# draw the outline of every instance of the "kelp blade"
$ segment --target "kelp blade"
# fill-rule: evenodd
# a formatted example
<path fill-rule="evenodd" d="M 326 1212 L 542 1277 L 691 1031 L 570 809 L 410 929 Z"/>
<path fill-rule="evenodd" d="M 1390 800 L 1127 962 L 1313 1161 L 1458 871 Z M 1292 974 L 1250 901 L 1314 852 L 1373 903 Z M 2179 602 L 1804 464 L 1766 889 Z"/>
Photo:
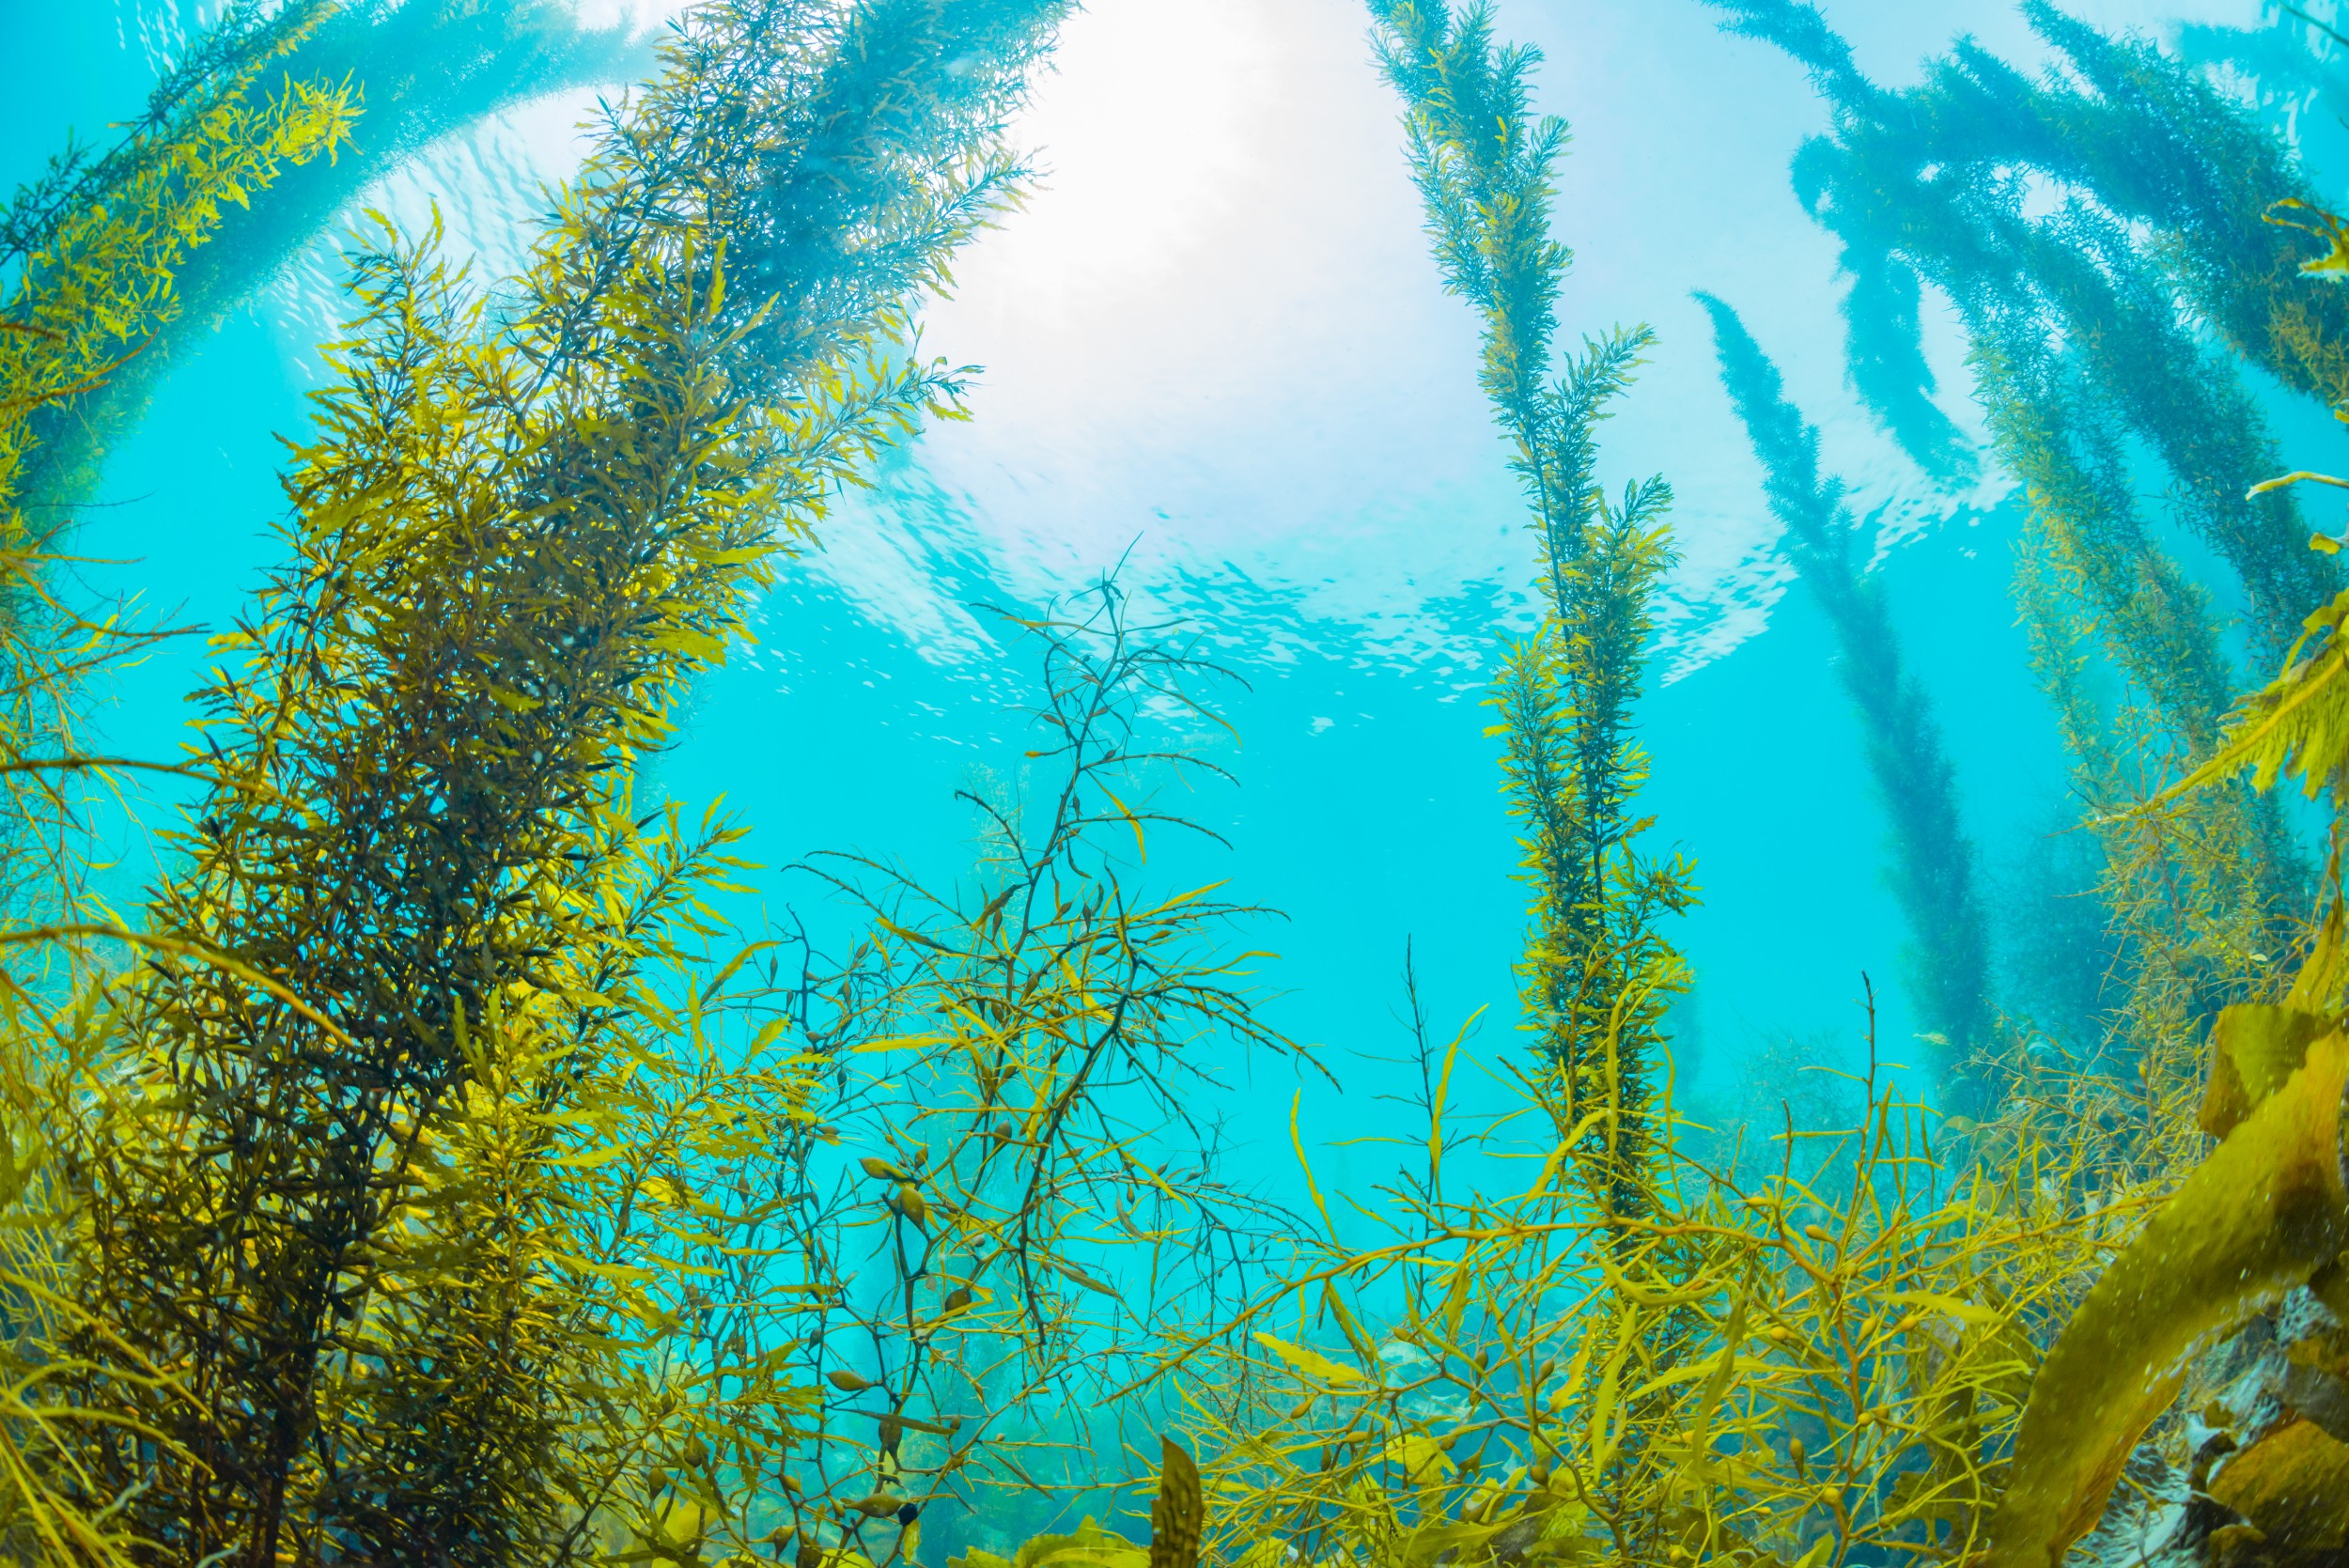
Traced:
<path fill-rule="evenodd" d="M 1196 1568 L 1205 1521 L 1204 1494 L 1199 1471 L 1190 1453 L 1171 1438 L 1162 1438 L 1162 1465 L 1160 1483 L 1152 1512 L 1153 1535 L 1148 1557 L 1149 1568 Z"/>
<path fill-rule="evenodd" d="M 2038 1568 L 2060 1561 L 2067 1545 L 2095 1525 L 2130 1451 L 2175 1393 L 2185 1362 L 2195 1349 L 2306 1280 L 2349 1243 L 2349 1189 L 2344 1189 L 2339 1140 L 2343 1085 L 2349 1079 L 2349 1041 L 2334 1033 L 2310 1045 L 2304 1064 L 2201 1164 L 2092 1288 L 2043 1363 L 2021 1421 L 2011 1483 L 1990 1526 L 1990 1568 Z"/>

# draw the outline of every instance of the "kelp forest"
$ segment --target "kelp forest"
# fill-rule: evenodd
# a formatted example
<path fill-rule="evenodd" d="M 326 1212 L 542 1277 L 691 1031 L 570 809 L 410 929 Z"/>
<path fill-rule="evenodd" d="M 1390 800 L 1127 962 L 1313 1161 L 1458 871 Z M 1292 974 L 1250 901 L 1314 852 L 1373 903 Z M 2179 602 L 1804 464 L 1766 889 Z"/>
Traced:
<path fill-rule="evenodd" d="M 846 501 L 927 427 L 969 417 L 972 377 L 918 330 L 968 245 L 1030 196 L 1040 166 L 1019 133 L 1074 0 L 697 0 L 654 30 L 594 22 L 557 0 L 235 0 L 97 143 L 66 140 L 0 216 L 0 1554 L 89 1568 L 657 1563 L 805 1568 L 1307 1568 L 2310 1565 L 2349 1561 L 2349 606 L 2337 512 L 2349 450 L 2304 449 L 2272 412 L 2294 399 L 2349 420 L 2349 223 L 2244 80 L 2349 106 L 2331 24 L 2286 6 L 2273 29 L 2148 39 L 2028 0 L 2045 70 L 1964 40 L 1892 88 L 1804 0 L 1684 0 L 1808 79 L 1826 126 L 1793 155 L 1793 195 L 1839 256 L 1848 388 L 1929 489 L 2014 479 L 2010 609 L 2063 752 L 2084 984 L 2030 985 L 2007 964 L 1943 691 L 1911 652 L 1875 528 L 1727 275 L 1701 297 L 1719 388 L 1749 442 L 1792 587 L 1819 612 L 1876 802 L 1905 963 L 1867 990 L 1860 1061 L 1733 1126 L 1681 1091 L 1675 1050 L 1703 841 L 1652 811 L 1643 728 L 1665 587 L 1684 552 L 1671 475 L 1626 473 L 1603 440 L 1659 345 L 1647 326 L 1575 318 L 1564 289 L 1581 242 L 1542 60 L 1488 0 L 1364 0 L 1353 23 L 1471 366 L 1531 540 L 1524 615 L 1483 628 L 1493 831 L 1514 837 L 1519 935 L 1482 1030 L 1407 990 L 1408 1094 L 1357 1115 L 1392 1173 L 1344 1188 L 1296 1129 L 1249 1174 L 1221 1108 L 1242 1067 L 1334 1079 L 1346 1063 L 1287 1029 L 1245 867 L 1205 888 L 1162 878 L 1153 848 L 1207 835 L 1188 786 L 1246 767 L 1224 738 L 1231 651 L 1110 571 L 992 615 L 1027 671 L 1019 753 L 964 790 L 976 850 L 943 881 L 878 846 L 815 852 L 798 868 L 856 935 L 743 922 L 747 823 L 645 786 L 704 681 L 753 641 L 753 607 L 858 522 Z M 109 676 L 178 635 L 91 599 L 73 566 L 105 551 L 107 466 L 196 342 L 320 236 L 338 237 L 342 322 L 281 467 L 267 574 L 209 638 L 177 754 L 115 755 L 91 715 Z M 354 202 L 436 138 L 558 88 L 605 89 L 510 276 Z M 170 798 L 157 877 L 131 902 L 96 877 L 90 804 L 135 779 Z M 1455 1105 L 1472 1070 L 1505 1083 L 1512 1157 Z M 1963 336 L 1965 386 L 1938 387 L 1925 341 L 1937 312 Z M 1877 986 L 1921 1023 L 1921 1039 L 1879 1037 Z"/>

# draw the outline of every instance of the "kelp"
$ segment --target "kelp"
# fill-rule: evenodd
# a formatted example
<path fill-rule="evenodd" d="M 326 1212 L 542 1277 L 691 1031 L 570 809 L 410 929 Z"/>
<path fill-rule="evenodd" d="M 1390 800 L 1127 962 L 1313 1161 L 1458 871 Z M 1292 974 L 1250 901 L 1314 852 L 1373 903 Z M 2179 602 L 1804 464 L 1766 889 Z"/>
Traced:
<path fill-rule="evenodd" d="M 332 157 L 281 169 L 268 182 L 247 182 L 243 200 L 212 217 L 206 245 L 175 269 L 175 310 L 155 323 L 135 357 L 45 423 L 40 445 L 20 487 L 24 505 L 54 531 L 96 491 L 104 461 L 140 417 L 163 377 L 234 309 L 286 269 L 302 248 L 320 236 L 367 186 L 413 158 L 436 139 L 532 98 L 570 86 L 615 85 L 652 73 L 651 45 L 624 25 L 586 27 L 567 0 L 334 0 L 287 8 L 302 23 L 256 31 L 234 18 L 204 46 L 223 74 L 275 70 L 366 103 L 365 134 L 345 139 Z M 132 195 L 119 157 L 84 168 L 70 152 L 59 163 L 77 177 L 77 205 Z M 38 227 L 50 198 L 39 190 L 25 193 L 0 226 Z M 20 257 L 26 246 L 12 252 L 0 240 L 0 265 Z"/>
<path fill-rule="evenodd" d="M 1063 8 L 1055 3 L 838 8 L 750 1 L 698 9 L 671 42 L 662 77 L 603 124 L 599 149 L 491 326 L 477 292 L 418 243 L 390 236 L 354 260 L 362 313 L 288 479 L 288 558 L 220 650 L 191 768 L 204 786 L 145 929 L 119 932 L 142 960 L 48 1023 L 95 1057 L 62 1166 L 74 1248 L 70 1400 L 99 1419 L 64 1475 L 76 1502 L 110 1511 L 158 1562 L 369 1552 L 391 1560 L 584 1560 L 640 1541 L 665 1552 L 740 1532 L 811 1392 L 789 1374 L 785 1341 L 713 1335 L 702 1286 L 776 1211 L 739 1188 L 801 1117 L 810 1086 L 735 964 L 701 957 L 733 830 L 659 828 L 631 810 L 628 780 L 689 676 L 721 658 L 779 546 L 802 536 L 872 448 L 954 396 L 956 382 L 905 351 L 907 306 L 1020 176 L 999 132 Z"/>
<path fill-rule="evenodd" d="M 1660 477 L 1627 485 L 1613 502 L 1597 477 L 1596 428 L 1652 340 L 1646 328 L 1613 333 L 1569 357 L 1556 347 L 1556 292 L 1572 255 L 1550 232 L 1551 172 L 1567 138 L 1563 120 L 1531 113 L 1530 80 L 1537 51 L 1494 43 L 1490 7 L 1437 0 L 1371 0 L 1380 69 L 1404 99 L 1409 161 L 1444 285 L 1477 309 L 1483 331 L 1480 382 L 1511 445 L 1537 548 L 1539 628 L 1508 647 L 1491 691 L 1511 813 L 1522 822 L 1520 877 L 1531 886 L 1530 933 L 1518 970 L 1525 1025 L 1564 1085 L 1567 1124 L 1582 1123 L 1601 1202 L 1627 1209 L 1639 1202 L 1663 1051 L 1662 1017 L 1686 977 L 1661 924 L 1694 901 L 1692 870 L 1683 860 L 1641 855 L 1635 843 L 1649 825 L 1634 806 L 1647 767 L 1632 721 L 1653 633 L 1653 601 L 1673 557 L 1665 516 L 1672 491 Z"/>
<path fill-rule="evenodd" d="M 1386 1188 L 1333 1196 L 1297 1142 L 1305 1215 L 1235 1182 L 1199 1099 L 1229 1054 L 1295 1048 L 1254 1011 L 1253 965 L 1223 930 L 1262 913 L 1217 889 L 1145 890 L 1152 838 L 1181 825 L 1153 791 L 1211 764 L 1200 642 L 1133 619 L 1115 582 L 1015 621 L 1042 655 L 1034 742 L 1010 785 L 972 787 L 982 852 L 965 884 L 944 888 L 875 857 L 819 860 L 865 930 L 836 965 L 800 930 L 745 945 L 711 908 L 741 874 L 735 824 L 638 806 L 631 780 L 765 585 L 879 444 L 953 403 L 957 380 L 911 351 L 910 303 L 1021 179 L 1001 133 L 1064 8 L 1052 0 L 735 0 L 693 12 L 647 91 L 612 114 L 526 274 L 490 298 L 420 239 L 385 233 L 353 258 L 360 313 L 289 474 L 284 562 L 217 649 L 187 768 L 201 792 L 141 927 L 69 923 L 10 934 L 11 953 L 63 942 L 87 966 L 64 988 L 9 970 L 0 1150 L 0 1523 L 8 1551 L 76 1560 L 915 1563 L 941 1502 L 1082 1491 L 1148 1465 L 1116 1440 L 1147 1430 L 1159 1463 L 1147 1547 L 1090 1517 L 962 1568 L 1196 1568 L 1200 1564 L 2042 1562 L 2116 1516 L 2116 1473 L 2197 1498 L 2186 1549 L 2310 1561 L 2336 1551 L 2349 1400 L 2339 1119 L 2349 1061 L 2339 859 L 2314 921 L 2286 921 L 2260 890 L 2261 816 L 2230 775 L 2332 785 L 2349 760 L 2336 603 L 2271 688 L 2225 720 L 2226 676 L 2162 618 L 2193 594 L 2135 548 L 2110 476 L 2111 412 L 2063 401 L 2080 369 L 2008 342 L 2014 450 L 2039 453 L 2030 632 L 2096 799 L 2141 947 L 2124 1063 L 2048 1046 L 1985 1056 L 1979 1116 L 1921 1104 L 1867 1032 L 1843 1125 L 1797 1126 L 1711 1165 L 1674 1108 L 1657 1013 L 1678 973 L 1656 924 L 1688 898 L 1686 869 L 1634 857 L 1632 711 L 1664 539 L 1656 484 L 1601 496 L 1593 423 L 1631 370 L 1638 334 L 1608 338 L 1556 374 L 1548 175 L 1563 129 L 1531 116 L 1526 54 L 1494 46 L 1486 12 L 1377 8 L 1447 279 L 1486 315 L 1486 375 L 1536 513 L 1545 626 L 1507 658 L 1496 693 L 1536 908 L 1524 972 L 1544 1051 L 1502 1063 L 1540 1139 L 1511 1187 L 1464 1188 L 1465 1157 L 1508 1151 L 1453 1103 L 1460 1059 L 1411 1007 L 1422 1126 L 1380 1129 L 1409 1155 Z M 2144 615 L 2130 703 L 2109 711 L 2089 687 L 2083 605 Z M 2291 1417 L 2215 1384 L 2275 1346 Z"/>
<path fill-rule="evenodd" d="M 1906 955 L 1926 1029 L 1948 1043 L 1945 1061 L 1962 1063 L 1986 1038 L 1989 1023 L 1987 922 L 1976 886 L 1976 852 L 1965 830 L 1953 770 L 1930 694 L 1905 663 L 1883 582 L 1858 555 L 1861 542 L 1840 481 L 1819 473 L 1817 431 L 1785 397 L 1780 374 L 1730 306 L 1709 295 L 1699 295 L 1713 321 L 1722 380 L 1765 470 L 1766 498 L 1786 532 L 1785 552 L 1824 613 L 1839 644 L 1839 674 L 1861 722 L 1865 756 L 1893 832 L 1890 884 L 1910 932 Z M 1947 1085 L 1953 1098 L 1964 1096 L 1963 1084 Z"/>

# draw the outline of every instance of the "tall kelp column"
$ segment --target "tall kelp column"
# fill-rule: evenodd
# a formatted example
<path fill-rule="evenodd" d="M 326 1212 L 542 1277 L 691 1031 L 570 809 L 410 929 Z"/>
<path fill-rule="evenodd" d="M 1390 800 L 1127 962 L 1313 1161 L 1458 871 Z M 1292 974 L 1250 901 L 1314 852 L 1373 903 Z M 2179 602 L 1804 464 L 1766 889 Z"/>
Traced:
<path fill-rule="evenodd" d="M 1568 1127 L 1585 1123 L 1595 1183 L 1610 1211 L 1638 1212 L 1660 1083 L 1662 1014 L 1686 979 L 1658 924 L 1691 901 L 1690 869 L 1681 862 L 1639 855 L 1634 844 L 1647 825 L 1633 802 L 1647 768 L 1632 724 L 1653 629 L 1653 598 L 1672 557 L 1663 516 L 1672 493 L 1660 477 L 1628 485 L 1611 501 L 1597 474 L 1596 427 L 1653 339 L 1645 328 L 1614 332 L 1568 358 L 1555 348 L 1557 287 L 1572 257 L 1550 231 L 1551 172 L 1567 138 L 1563 120 L 1531 114 L 1528 73 L 1538 57 L 1529 49 L 1496 47 L 1487 8 L 1428 3 L 1374 4 L 1381 67 L 1406 101 L 1409 155 L 1444 284 L 1477 309 L 1484 330 L 1480 381 L 1512 446 L 1512 464 L 1526 490 L 1537 549 L 1539 628 L 1510 649 L 1494 689 L 1512 812 L 1524 824 L 1522 875 L 1533 890 L 1527 951 L 1518 970 L 1526 1018 L 1555 1078 L 1558 1112 Z"/>
<path fill-rule="evenodd" d="M 779 1027 L 728 998 L 729 967 L 688 967 L 731 831 L 631 811 L 631 768 L 691 675 L 722 657 L 745 601 L 871 449 L 956 396 L 953 378 L 908 356 L 910 305 L 1021 176 L 999 134 L 1066 7 L 1062 0 L 740 0 L 693 10 L 668 45 L 660 79 L 608 121 L 532 265 L 492 310 L 421 242 L 388 234 L 354 260 L 360 317 L 289 475 L 286 561 L 221 652 L 192 766 L 205 789 L 144 929 L 121 932 L 142 961 L 54 1006 L 19 988 L 13 1028 L 44 1076 L 47 1161 L 16 1193 L 49 1273 L 39 1312 L 10 1314 L 15 1349 L 52 1408 L 27 1483 L 145 1562 L 583 1561 L 633 1552 L 677 1557 L 791 1514 L 779 1470 L 792 1412 L 809 1404 L 762 1322 L 737 1322 L 721 1344 L 693 1281 L 774 1218 L 745 1182 L 801 1113 L 803 1070 L 775 1054 Z"/>
<path fill-rule="evenodd" d="M 2294 642 L 2302 616 L 2339 587 L 2337 562 L 2310 550 L 2294 495 L 2258 483 L 2285 467 L 2253 390 L 2261 376 L 2326 403 L 2349 394 L 2349 314 L 2334 292 L 2308 287 L 2295 235 L 2267 219 L 2279 200 L 2313 197 L 2306 172 L 2249 109 L 2183 60 L 2142 39 L 2111 38 L 2038 0 L 2024 12 L 2058 64 L 2033 76 L 1965 41 L 1906 90 L 1872 84 L 1817 9 L 1797 0 L 1714 0 L 1726 28 L 1773 42 L 1809 72 L 1833 120 L 1795 157 L 1796 195 L 1841 244 L 1852 386 L 1923 471 L 1954 488 L 1971 481 L 1982 460 L 1934 402 L 1918 315 L 1927 284 L 1957 311 L 1997 465 L 2023 485 L 2026 520 L 2015 586 L 2035 675 L 2054 710 L 2103 860 L 2098 890 L 2121 959 L 2102 986 L 2110 1017 L 2052 1042 L 2068 1054 L 2162 1076 L 2192 1071 L 2193 1044 L 2218 1007 L 2250 994 L 2306 899 L 2310 870 L 2271 804 L 2231 784 L 2151 814 L 2125 812 L 2212 754 L 2231 699 Z M 2169 520 L 2223 564 L 2217 582 L 2199 582 L 2163 543 L 2148 493 L 2165 496 Z M 2017 1040 L 2046 1037 L 2059 1020 L 2013 1017 Z"/>
<path fill-rule="evenodd" d="M 1928 689 L 1906 664 L 1896 620 L 1882 579 L 1860 555 L 1862 539 L 1840 482 L 1820 471 L 1818 432 L 1787 399 L 1780 373 L 1729 305 L 1711 295 L 1699 295 L 1713 320 L 1723 383 L 1763 466 L 1768 509 L 1786 530 L 1785 551 L 1825 614 L 1840 652 L 1838 671 L 1860 722 L 1865 759 L 1892 830 L 1890 887 L 1909 932 L 1903 958 L 1926 1032 L 1939 1040 L 1940 1093 L 1949 1109 L 1980 1112 L 1979 1094 L 1966 1078 L 1964 1063 L 1989 1042 L 1991 1005 L 1987 921 L 1980 893 L 1975 847 L 1966 831 L 1954 770 Z"/>

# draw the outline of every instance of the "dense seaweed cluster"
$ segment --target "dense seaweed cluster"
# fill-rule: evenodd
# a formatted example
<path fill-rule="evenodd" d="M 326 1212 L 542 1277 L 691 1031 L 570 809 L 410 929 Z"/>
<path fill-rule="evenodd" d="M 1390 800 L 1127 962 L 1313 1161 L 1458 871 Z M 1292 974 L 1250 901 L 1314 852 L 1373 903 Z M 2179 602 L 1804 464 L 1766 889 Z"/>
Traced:
<path fill-rule="evenodd" d="M 1068 0 L 706 0 L 666 39 L 514 277 L 479 284 L 385 225 L 350 257 L 352 322 L 288 472 L 279 563 L 217 653 L 185 758 L 193 803 L 147 906 L 119 917 L 81 892 L 76 784 L 137 765 L 77 744 L 73 691 L 138 642 L 52 591 L 53 538 L 173 340 L 317 225 L 381 162 L 521 94 L 627 68 L 641 45 L 535 2 L 235 8 L 104 158 L 67 157 L 0 220 L 0 650 L 10 918 L 0 943 L 0 1553 L 70 1564 L 790 1562 L 796 1568 L 1567 1564 L 2327 1563 L 2349 1544 L 2348 906 L 2341 861 L 2349 682 L 2335 538 L 2308 539 L 2284 473 L 2248 376 L 2340 399 L 2349 227 L 2316 205 L 2289 151 L 2190 64 L 2032 7 L 2065 69 L 2035 81 L 1968 47 L 1903 94 L 1870 85 L 1816 12 L 1791 0 L 1718 0 L 1811 70 L 1836 120 L 1797 161 L 1797 189 L 1846 248 L 1853 385 L 1926 473 L 1951 487 L 1993 462 L 2025 486 L 2015 598 L 2071 756 L 2114 974 L 2058 1032 L 2003 999 L 1948 749 L 1819 439 L 1729 304 L 1708 298 L 1726 388 L 1756 447 L 1790 555 L 1833 625 L 1885 803 L 1917 987 L 1947 1049 L 1929 1098 L 1876 1058 L 1749 1148 L 1703 1137 L 1673 1106 L 1666 1048 L 1693 867 L 1642 853 L 1636 708 L 1670 537 L 1664 481 L 1602 485 L 1598 430 L 1653 341 L 1641 328 L 1560 348 L 1553 169 L 1565 137 L 1482 4 L 1370 0 L 1443 283 L 1468 304 L 1536 542 L 1538 628 L 1501 649 L 1490 699 L 1529 899 L 1513 1074 L 1544 1157 L 1505 1190 L 1467 1183 L 1451 1086 L 1466 1048 L 1410 1012 L 1419 1090 L 1386 1188 L 1329 1194 L 1300 1145 L 1301 1213 L 1227 1177 L 1211 1095 L 1245 1052 L 1303 1052 L 1258 1017 L 1240 902 L 1145 880 L 1168 778 L 1197 774 L 1220 668 L 1180 627 L 1143 624 L 1114 578 L 1009 620 L 1038 658 L 1031 740 L 1013 784 L 974 775 L 972 876 L 940 888 L 879 857 L 817 857 L 866 934 L 831 959 L 798 927 L 739 937 L 710 908 L 740 874 L 735 824 L 636 807 L 632 775 L 838 492 L 961 388 L 912 345 L 918 302 L 1026 177 L 1004 134 Z M 1993 443 L 1978 453 L 1935 401 L 1916 334 L 1929 287 L 1958 311 Z M 2232 577 L 2244 637 L 2142 515 L 2144 464 Z M 1064 1504 L 1152 1486 L 1147 1545 Z M 2330 810 L 2320 868 L 2273 796 L 2288 778 Z"/>

